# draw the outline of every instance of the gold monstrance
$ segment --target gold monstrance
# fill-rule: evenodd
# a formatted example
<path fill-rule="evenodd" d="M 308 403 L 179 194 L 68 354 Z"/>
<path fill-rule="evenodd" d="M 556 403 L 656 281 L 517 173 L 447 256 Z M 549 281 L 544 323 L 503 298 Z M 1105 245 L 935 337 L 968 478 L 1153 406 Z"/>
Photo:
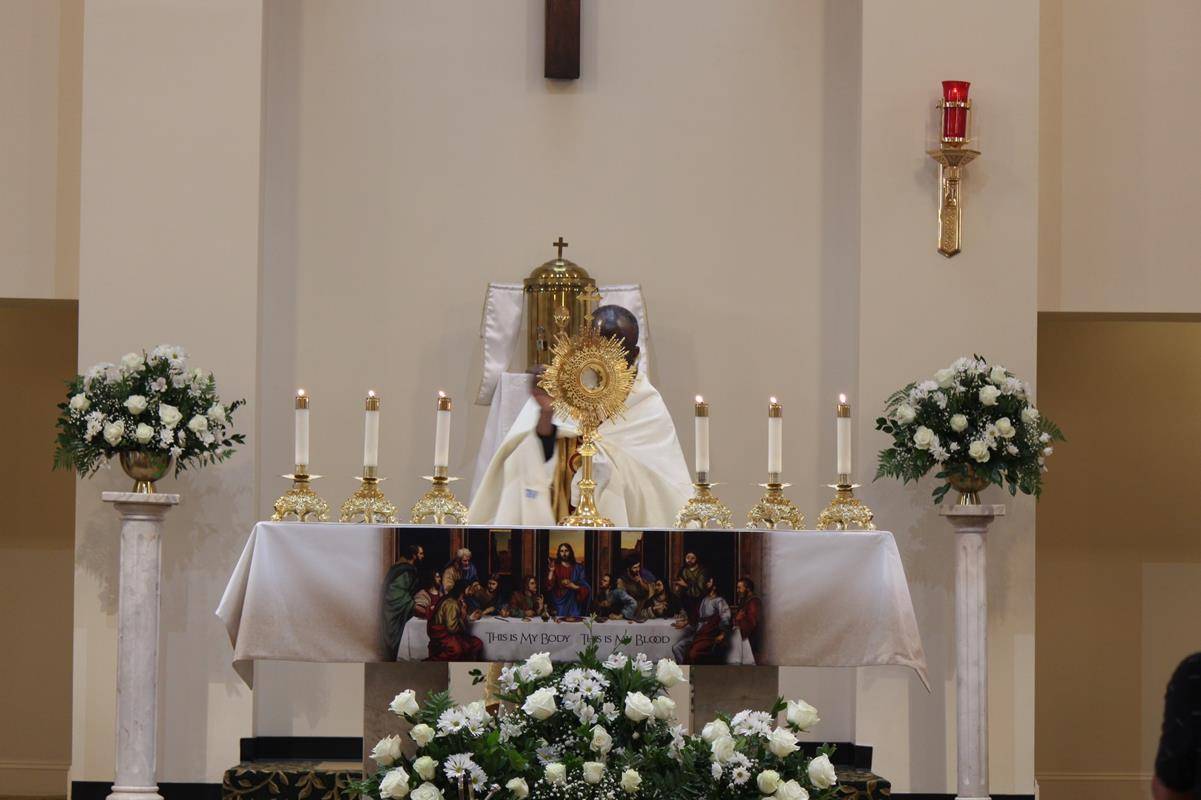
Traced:
<path fill-rule="evenodd" d="M 594 493 L 596 484 L 592 477 L 592 460 L 596 453 L 597 430 L 604 421 L 624 415 L 625 403 L 635 378 L 635 368 L 628 363 L 626 349 L 616 337 L 602 337 L 595 326 L 587 326 L 576 336 L 558 335 L 551 350 L 552 360 L 538 384 L 552 397 L 554 411 L 575 419 L 580 429 L 580 446 L 578 451 L 581 457 L 580 501 L 575 512 L 559 520 L 559 525 L 575 527 L 611 527 L 614 522 L 601 516 L 595 506 Z"/>

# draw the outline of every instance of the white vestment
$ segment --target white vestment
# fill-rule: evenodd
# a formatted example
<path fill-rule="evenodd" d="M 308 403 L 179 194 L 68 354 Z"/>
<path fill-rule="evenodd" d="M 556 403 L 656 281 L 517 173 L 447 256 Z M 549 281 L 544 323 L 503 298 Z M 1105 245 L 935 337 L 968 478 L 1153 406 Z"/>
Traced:
<path fill-rule="evenodd" d="M 598 454 L 594 459 L 595 499 L 599 513 L 619 527 L 670 527 L 680 509 L 691 495 L 691 480 L 671 418 L 661 396 L 640 371 L 627 400 L 624 417 L 604 423 L 599 429 Z M 558 523 L 553 514 L 550 489 L 559 457 L 558 449 L 549 461 L 545 459 L 542 443 L 535 430 L 541 412 L 538 402 L 530 397 L 491 460 L 470 506 L 468 518 L 472 524 L 497 525 L 553 526 Z M 557 436 L 579 436 L 574 422 L 555 417 Z"/>

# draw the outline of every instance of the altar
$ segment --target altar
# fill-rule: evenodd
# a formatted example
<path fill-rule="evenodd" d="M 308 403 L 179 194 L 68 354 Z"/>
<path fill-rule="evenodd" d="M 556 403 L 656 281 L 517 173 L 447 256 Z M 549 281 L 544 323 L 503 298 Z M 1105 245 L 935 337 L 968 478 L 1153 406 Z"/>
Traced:
<path fill-rule="evenodd" d="M 687 606 L 634 620 L 563 618 L 541 612 L 525 617 L 481 615 L 466 621 L 464 634 L 481 642 L 478 660 L 513 660 L 546 651 L 558 660 L 570 660 L 594 635 L 604 656 L 614 651 L 675 659 L 681 662 L 833 667 L 894 665 L 907 667 L 929 689 L 925 657 L 903 567 L 891 532 L 720 530 L 638 531 L 464 527 L 259 522 L 252 531 L 216 611 L 230 636 L 234 669 L 251 686 L 255 660 L 363 663 L 430 659 L 429 622 L 415 615 L 405 620 L 398 650 L 386 646 L 384 583 L 401 547 L 419 544 L 439 568 L 447 554 L 468 551 L 480 574 L 529 574 L 532 563 L 542 578 L 543 549 L 581 536 L 580 561 L 590 586 L 602 586 L 610 563 L 634 564 L 640 574 L 654 571 L 675 579 L 671 566 L 693 554 L 711 574 L 712 607 L 729 609 L 724 645 L 710 661 L 695 658 L 706 612 Z M 747 607 L 747 584 L 761 602 L 761 616 L 753 630 L 737 623 L 738 611 Z M 693 636 L 691 649 L 679 647 L 684 636 Z"/>

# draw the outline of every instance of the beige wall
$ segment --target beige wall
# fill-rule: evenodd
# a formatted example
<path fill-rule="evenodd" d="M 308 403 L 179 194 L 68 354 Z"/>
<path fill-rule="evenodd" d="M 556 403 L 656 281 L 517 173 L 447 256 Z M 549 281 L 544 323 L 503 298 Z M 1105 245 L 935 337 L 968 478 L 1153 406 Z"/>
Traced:
<path fill-rule="evenodd" d="M 6 347 L 0 394 L 0 419 L 21 421 L 8 427 L 5 458 L 0 460 L 0 485 L 11 502 L 18 498 L 24 513 L 8 513 L 0 531 L 0 641 L 5 642 L 4 679 L 0 685 L 0 795 L 65 795 L 70 753 L 71 711 L 71 627 L 75 481 L 68 472 L 51 472 L 51 447 L 55 437 L 56 406 L 64 398 L 63 376 L 72 373 L 76 362 L 77 308 L 73 301 L 1 299 L 0 304 L 0 342 L 23 342 L 21 347 Z"/>
<path fill-rule="evenodd" d="M 1201 27 L 1201 4 L 1179 0 L 1042 0 L 1046 44 L 1042 84 L 1044 88 L 1043 198 L 1047 204 L 1042 235 L 1040 308 L 1044 310 L 1174 312 L 1201 311 L 1201 273 L 1196 269 L 1195 222 L 1201 214 L 1201 159 L 1176 153 L 1201 122 L 1201 112 L 1190 99 L 1196 95 L 1196 77 L 1201 71 L 1201 49 L 1195 44 Z"/>
<path fill-rule="evenodd" d="M 1044 315 L 1040 322 L 1039 369 L 1042 406 L 1068 431 L 1069 441 L 1055 456 L 1056 468 L 1048 477 L 1047 494 L 1038 507 L 1037 772 L 1044 799 L 1091 797 L 1104 800 L 1145 795 L 1153 767 L 1167 681 L 1180 658 L 1201 648 L 1201 620 L 1195 612 L 1201 600 L 1201 542 L 1190 505 L 1156 477 L 1191 476 L 1201 469 L 1201 456 L 1191 443 L 1201 440 L 1201 419 L 1188 411 L 1201 405 L 1201 377 L 1179 365 L 1201 361 L 1201 317 L 1174 320 L 1088 315 Z"/>
<path fill-rule="evenodd" d="M 860 320 L 859 390 L 871 409 L 892 391 L 965 353 L 978 352 L 1034 380 L 1035 346 L 1038 141 L 1038 4 L 1031 2 L 957 4 L 954 27 L 972 35 L 947 35 L 947 5 L 933 0 L 900 3 L 866 2 L 863 13 Z M 955 688 L 952 609 L 953 587 L 951 532 L 927 497 L 934 484 L 927 480 L 915 489 L 890 482 L 873 484 L 866 490 L 880 521 L 897 535 L 934 684 L 932 696 L 900 671 L 859 669 L 857 737 L 876 746 L 877 768 L 903 791 L 946 792 L 955 786 Z M 1034 536 L 1033 503 L 989 490 L 984 499 L 1008 504 L 1009 515 L 994 526 L 988 546 L 991 789 L 998 793 L 1030 793 L 1033 789 L 1033 734 Z M 925 155 L 927 123 L 942 78 L 971 79 L 983 155 L 966 170 L 964 252 L 949 261 L 936 253 L 937 166 Z M 860 416 L 858 457 L 865 467 L 888 441 Z"/>
<path fill-rule="evenodd" d="M 248 398 L 249 406 L 238 413 L 238 428 L 255 441 L 258 294 L 262 4 L 232 0 L 164 4 L 151 0 L 87 3 L 85 23 L 80 261 L 80 365 L 114 358 L 129 350 L 167 341 L 187 346 L 195 364 L 214 371 L 225 399 Z M 250 730 L 251 695 L 230 667 L 228 637 L 213 612 L 256 514 L 254 452 L 249 447 L 227 463 L 166 482 L 164 488 L 182 493 L 182 504 L 167 518 L 163 548 L 163 588 L 160 642 L 160 781 L 215 781 L 238 757 L 238 738 Z M 124 488 L 128 481 L 115 469 L 82 485 L 78 494 L 75 563 L 75 626 L 73 780 L 111 781 L 113 770 L 117 518 L 99 499 L 100 490 Z"/>

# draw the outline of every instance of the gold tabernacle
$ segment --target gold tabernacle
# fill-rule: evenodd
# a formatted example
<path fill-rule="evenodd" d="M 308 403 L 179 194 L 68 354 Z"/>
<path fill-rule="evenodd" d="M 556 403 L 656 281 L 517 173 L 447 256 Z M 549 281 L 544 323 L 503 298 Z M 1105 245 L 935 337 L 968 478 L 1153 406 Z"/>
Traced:
<path fill-rule="evenodd" d="M 535 269 L 524 282 L 528 340 L 527 362 L 528 368 L 551 363 L 553 342 L 559 332 L 574 337 L 587 328 L 591 313 L 599 299 L 595 282 L 584 268 L 563 257 L 562 250 L 568 246 L 561 235 L 552 245 L 558 249 L 558 256 Z"/>

